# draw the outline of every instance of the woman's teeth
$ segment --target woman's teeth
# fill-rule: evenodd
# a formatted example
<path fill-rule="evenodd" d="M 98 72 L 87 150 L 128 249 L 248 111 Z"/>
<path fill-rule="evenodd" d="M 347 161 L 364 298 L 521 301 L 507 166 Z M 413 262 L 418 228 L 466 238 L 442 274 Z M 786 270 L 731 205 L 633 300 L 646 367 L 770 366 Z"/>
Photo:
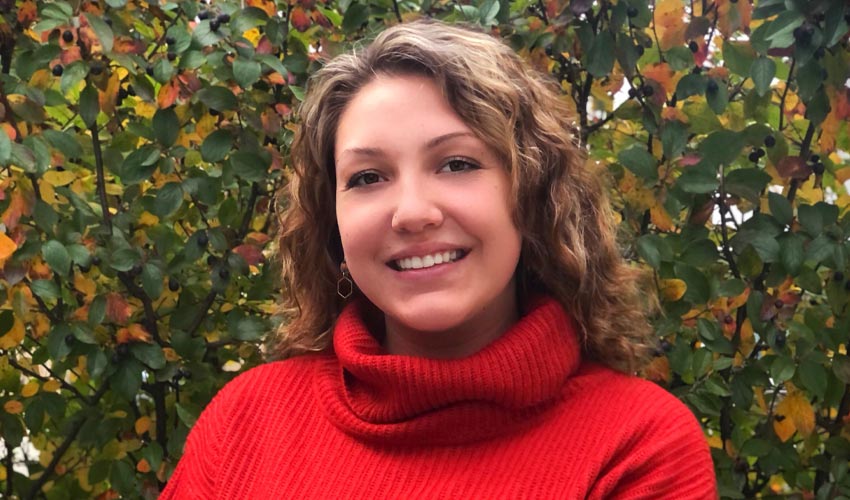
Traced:
<path fill-rule="evenodd" d="M 459 259 L 462 255 L 461 251 L 455 250 L 439 253 L 431 254 L 420 257 L 411 257 L 397 260 L 395 263 L 399 269 L 404 270 L 429 268 L 439 264 L 454 262 Z"/>

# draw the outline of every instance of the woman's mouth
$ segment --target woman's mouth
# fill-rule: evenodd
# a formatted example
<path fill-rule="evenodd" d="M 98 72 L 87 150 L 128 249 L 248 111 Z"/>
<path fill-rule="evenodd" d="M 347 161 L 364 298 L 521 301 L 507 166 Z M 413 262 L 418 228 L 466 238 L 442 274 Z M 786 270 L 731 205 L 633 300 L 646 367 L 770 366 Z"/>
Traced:
<path fill-rule="evenodd" d="M 458 249 L 418 256 L 408 257 L 391 261 L 387 264 L 392 268 L 398 271 L 406 271 L 424 269 L 444 264 L 455 262 L 464 258 L 469 253 L 466 250 Z"/>

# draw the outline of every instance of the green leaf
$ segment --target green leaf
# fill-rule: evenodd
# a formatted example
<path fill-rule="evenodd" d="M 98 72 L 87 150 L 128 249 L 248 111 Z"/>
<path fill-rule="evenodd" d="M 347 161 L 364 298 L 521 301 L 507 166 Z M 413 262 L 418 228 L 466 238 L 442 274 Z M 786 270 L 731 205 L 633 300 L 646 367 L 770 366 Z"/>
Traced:
<path fill-rule="evenodd" d="M 158 142 L 167 148 L 174 144 L 178 136 L 180 128 L 180 123 L 176 113 L 172 107 L 162 109 L 158 109 L 154 115 L 152 121 L 154 135 Z"/>
<path fill-rule="evenodd" d="M 134 357 L 152 369 L 157 370 L 165 367 L 166 361 L 162 349 L 156 344 L 141 342 L 135 342 L 130 345 L 130 351 Z"/>
<path fill-rule="evenodd" d="M 98 93 L 95 87 L 88 84 L 80 94 L 79 111 L 80 116 L 87 127 L 90 128 L 95 125 L 99 111 Z"/>
<path fill-rule="evenodd" d="M 369 7 L 365 4 L 358 2 L 349 5 L 344 14 L 341 29 L 346 33 L 351 33 L 359 29 L 364 24 L 368 22 L 369 18 Z"/>
<path fill-rule="evenodd" d="M 8 135 L 4 132 L 0 134 L 0 166 L 8 166 L 11 160 L 12 150 L 12 143 Z"/>
<path fill-rule="evenodd" d="M 38 279 L 40 280 L 35 280 L 31 283 L 30 287 L 33 293 L 46 301 L 51 301 L 57 299 L 60 295 L 60 290 L 57 284 L 53 280 Z"/>
<path fill-rule="evenodd" d="M 602 78 L 609 74 L 613 69 L 615 44 L 613 36 L 610 32 L 606 30 L 594 37 L 591 45 L 582 62 L 583 62 L 587 71 L 596 78 Z"/>
<path fill-rule="evenodd" d="M 184 406 L 179 403 L 175 403 L 175 407 L 177 414 L 180 419 L 186 426 L 190 428 L 194 425 L 198 418 L 198 414 L 190 410 Z"/>
<path fill-rule="evenodd" d="M 850 384 L 850 356 L 841 354 L 836 354 L 833 360 L 833 364 L 832 366 L 833 372 L 839 380 L 845 384 Z"/>
<path fill-rule="evenodd" d="M 102 47 L 104 52 L 111 52 L 113 47 L 114 37 L 112 30 L 109 25 L 100 18 L 86 12 L 84 15 L 89 25 L 94 31 L 100 41 Z"/>
<path fill-rule="evenodd" d="M 141 388 L 142 382 L 142 373 L 144 366 L 139 362 L 134 359 L 125 359 L 118 367 L 116 371 L 110 379 L 112 388 L 115 392 L 126 400 L 133 400 Z"/>
<path fill-rule="evenodd" d="M 706 100 L 711 109 L 715 114 L 720 115 L 725 111 L 728 104 L 728 90 L 726 85 L 722 80 L 714 79 L 710 79 L 707 84 L 706 93 Z"/>
<path fill-rule="evenodd" d="M 768 199 L 769 207 L 771 213 L 778 222 L 784 225 L 789 225 L 793 220 L 793 210 L 789 201 L 785 197 L 780 194 L 772 192 L 768 192 Z"/>
<path fill-rule="evenodd" d="M 805 251 L 804 248 L 804 238 L 798 234 L 794 233 L 790 233 L 783 236 L 780 240 L 780 259 L 785 270 L 792 276 L 796 276 L 800 271 L 804 258 Z"/>
<path fill-rule="evenodd" d="M 233 143 L 233 139 L 232 135 L 228 130 L 220 129 L 213 132 L 206 137 L 203 142 L 200 149 L 202 157 L 206 162 L 215 162 L 223 160 L 232 147 Z"/>
<path fill-rule="evenodd" d="M 744 42 L 736 42 L 726 39 L 723 43 L 722 51 L 724 64 L 732 73 L 746 77 L 750 75 L 750 68 L 756 57 L 755 52 L 750 45 Z"/>
<path fill-rule="evenodd" d="M 262 318 L 255 316 L 246 316 L 241 311 L 236 310 L 229 312 L 227 317 L 228 331 L 231 337 L 239 340 L 248 341 L 252 341 L 260 339 L 268 330 L 268 326 Z"/>
<path fill-rule="evenodd" d="M 203 89 L 197 92 L 196 97 L 209 108 L 219 111 L 231 110 L 237 108 L 238 101 L 235 95 L 227 88 L 219 86 L 211 86 Z"/>
<path fill-rule="evenodd" d="M 110 266 L 117 271 L 124 272 L 130 271 L 140 260 L 140 258 L 136 250 L 129 249 L 122 249 L 113 253 L 111 257 Z"/>
<path fill-rule="evenodd" d="M 827 385 L 828 374 L 826 370 L 821 364 L 811 360 L 807 359 L 801 362 L 797 371 L 800 381 L 804 388 L 808 389 L 811 394 L 818 397 L 819 399 L 823 399 Z"/>
<path fill-rule="evenodd" d="M 739 196 L 755 203 L 759 202 L 762 193 L 771 179 L 770 175 L 763 171 L 756 168 L 742 168 L 730 172 L 726 175 L 725 186 L 728 192 Z"/>
<path fill-rule="evenodd" d="M 717 166 L 722 164 L 727 165 L 732 163 L 736 160 L 745 144 L 745 140 L 742 134 L 738 132 L 730 130 L 721 130 L 711 134 L 702 141 L 698 148 L 705 162 L 712 166 Z"/>
<path fill-rule="evenodd" d="M 237 57 L 233 63 L 233 70 L 234 78 L 241 88 L 247 89 L 259 80 L 262 73 L 261 67 L 258 62 L 241 57 Z"/>
<path fill-rule="evenodd" d="M 160 154 L 159 149 L 152 145 L 145 145 L 129 154 L 122 164 L 120 170 L 121 181 L 125 184 L 136 184 L 151 177 L 156 169 Z"/>
<path fill-rule="evenodd" d="M 769 91 L 771 83 L 776 73 L 776 63 L 772 59 L 765 56 L 761 56 L 752 63 L 750 75 L 755 85 L 756 90 L 759 95 L 763 96 Z"/>
<path fill-rule="evenodd" d="M 270 162 L 264 157 L 254 153 L 238 151 L 232 154 L 229 161 L 235 175 L 240 177 L 247 181 L 260 181 L 266 178 L 268 169 Z"/>
<path fill-rule="evenodd" d="M 624 166 L 634 173 L 637 177 L 650 183 L 654 183 L 658 178 L 657 165 L 657 159 L 647 152 L 645 147 L 641 145 L 634 145 L 620 152 L 618 156 L 618 161 Z"/>
<path fill-rule="evenodd" d="M 73 336 L 67 324 L 60 323 L 53 326 L 48 335 L 48 349 L 51 359 L 58 362 L 62 360 L 71 350 L 69 343 L 66 339 Z"/>
<path fill-rule="evenodd" d="M 168 217 L 176 211 L 182 206 L 184 199 L 184 193 L 180 183 L 176 182 L 171 182 L 162 186 L 157 193 L 156 198 L 156 203 L 154 207 L 153 213 L 158 216 L 164 218 Z"/>
<path fill-rule="evenodd" d="M 80 158 L 83 153 L 82 148 L 76 138 L 67 132 L 50 129 L 42 131 L 43 137 L 47 140 L 50 145 L 58 150 L 67 158 Z M 2 152 L 0 152 L 0 161 L 2 161 Z M 1 142 L 3 137 L 0 137 Z M 0 145 L 1 150 L 3 145 Z"/>
<path fill-rule="evenodd" d="M 667 121 L 663 126 L 660 133 L 664 155 L 667 160 L 671 160 L 679 157 L 684 150 L 687 144 L 688 132 L 688 127 L 683 123 L 676 121 Z"/>
<path fill-rule="evenodd" d="M 796 365 L 792 359 L 784 356 L 776 356 L 770 366 L 770 375 L 777 383 L 789 380 L 793 377 L 796 371 Z"/>
<path fill-rule="evenodd" d="M 637 251 L 640 256 L 655 269 L 659 269 L 662 262 L 668 262 L 673 260 L 673 253 L 666 241 L 657 234 L 647 234 L 640 237 L 637 242 Z"/>
<path fill-rule="evenodd" d="M 163 277 L 161 269 L 157 266 L 151 263 L 147 263 L 142 267 L 141 280 L 143 289 L 150 298 L 155 300 L 159 298 L 162 292 L 163 286 Z"/>
<path fill-rule="evenodd" d="M 676 181 L 676 185 L 685 192 L 699 194 L 710 193 L 714 191 L 719 187 L 719 183 L 716 173 L 713 168 L 703 165 L 695 165 L 686 169 Z"/>
<path fill-rule="evenodd" d="M 706 89 L 707 80 L 705 76 L 698 74 L 689 73 L 680 79 L 677 85 L 675 93 L 677 99 L 682 100 L 695 95 L 702 95 Z"/>
<path fill-rule="evenodd" d="M 45 260 L 52 269 L 63 277 L 68 275 L 72 262 L 70 255 L 63 244 L 55 240 L 50 240 L 42 245 L 42 254 Z"/>

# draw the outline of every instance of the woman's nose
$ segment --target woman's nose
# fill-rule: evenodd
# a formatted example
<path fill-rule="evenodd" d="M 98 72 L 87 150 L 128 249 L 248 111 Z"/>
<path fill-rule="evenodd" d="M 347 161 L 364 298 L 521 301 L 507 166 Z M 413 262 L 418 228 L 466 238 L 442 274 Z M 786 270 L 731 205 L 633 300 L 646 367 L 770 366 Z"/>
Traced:
<path fill-rule="evenodd" d="M 409 180 L 399 184 L 394 211 L 391 224 L 393 231 L 414 233 L 422 231 L 430 227 L 439 227 L 442 223 L 444 215 L 431 189 L 423 181 Z"/>

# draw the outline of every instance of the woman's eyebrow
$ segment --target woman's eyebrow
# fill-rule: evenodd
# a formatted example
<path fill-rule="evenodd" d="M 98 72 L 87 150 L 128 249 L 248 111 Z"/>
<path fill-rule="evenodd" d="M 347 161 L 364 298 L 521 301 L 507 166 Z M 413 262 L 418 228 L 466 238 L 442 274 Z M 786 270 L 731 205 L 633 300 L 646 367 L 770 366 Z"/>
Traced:
<path fill-rule="evenodd" d="M 387 154 L 381 147 L 362 147 L 356 146 L 344 149 L 339 155 L 339 159 L 350 155 L 370 157 L 381 157 Z M 425 144 L 423 148 L 426 150 L 435 148 L 444 143 L 453 139 L 461 137 L 476 137 L 471 131 L 456 131 L 440 135 L 429 140 Z"/>
<path fill-rule="evenodd" d="M 477 137 L 470 131 L 457 131 L 441 135 L 431 139 L 425 144 L 424 149 L 432 149 L 447 141 L 460 137 Z"/>

